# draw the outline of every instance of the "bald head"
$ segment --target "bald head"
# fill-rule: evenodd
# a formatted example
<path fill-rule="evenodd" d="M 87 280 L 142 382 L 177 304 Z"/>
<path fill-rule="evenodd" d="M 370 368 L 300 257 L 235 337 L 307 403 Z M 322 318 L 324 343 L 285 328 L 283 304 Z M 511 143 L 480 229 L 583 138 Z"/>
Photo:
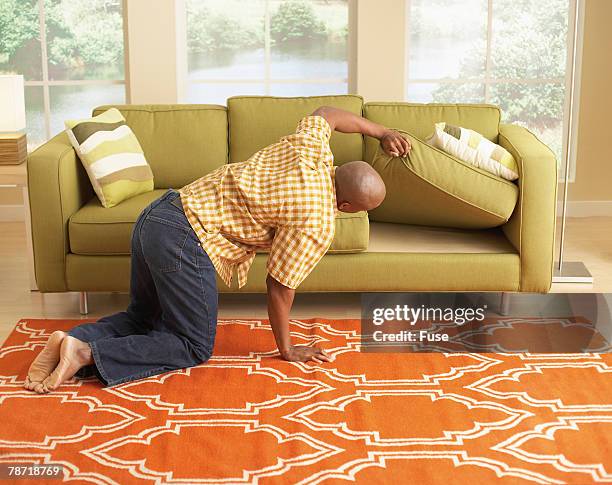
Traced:
<path fill-rule="evenodd" d="M 370 210 L 380 205 L 384 199 L 386 194 L 385 185 L 379 174 L 367 163 L 363 161 L 353 161 L 344 164 L 336 168 L 335 173 L 335 179 L 337 206 L 340 211 L 345 212 L 355 212 L 365 210 Z"/>

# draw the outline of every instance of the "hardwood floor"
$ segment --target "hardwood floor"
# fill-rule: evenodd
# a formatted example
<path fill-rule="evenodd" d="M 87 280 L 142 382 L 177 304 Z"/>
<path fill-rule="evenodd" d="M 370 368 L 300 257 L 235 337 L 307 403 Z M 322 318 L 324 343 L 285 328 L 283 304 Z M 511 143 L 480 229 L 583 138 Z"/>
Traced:
<path fill-rule="evenodd" d="M 78 308 L 78 293 L 48 293 L 30 292 L 28 284 L 25 233 L 23 222 L 2 222 L 0 228 L 0 342 L 4 340 L 20 318 L 81 318 Z M 565 253 L 565 261 L 578 260 L 583 261 L 595 277 L 595 285 L 553 285 L 553 292 L 602 292 L 612 293 L 612 217 L 595 217 L 591 218 L 576 218 L 568 220 Z M 305 294 L 297 293 L 291 317 L 298 318 L 326 317 L 333 318 L 360 318 L 360 293 Z M 265 295 L 249 295 L 221 294 L 220 299 L 219 318 L 239 317 L 246 318 L 267 318 Z M 92 292 L 89 297 L 90 313 L 82 320 L 92 321 L 100 317 L 126 308 L 129 295 L 118 293 L 98 294 Z"/>

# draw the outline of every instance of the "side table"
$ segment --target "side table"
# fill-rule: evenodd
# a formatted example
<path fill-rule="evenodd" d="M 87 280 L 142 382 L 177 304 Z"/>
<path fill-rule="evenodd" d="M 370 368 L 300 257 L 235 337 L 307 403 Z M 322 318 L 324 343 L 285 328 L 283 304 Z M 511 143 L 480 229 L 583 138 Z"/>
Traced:
<path fill-rule="evenodd" d="M 31 221 L 29 199 L 27 179 L 27 161 L 17 165 L 0 165 L 0 188 L 8 188 L 21 187 L 23 196 L 24 206 L 24 219 L 26 234 L 26 242 L 27 260 L 31 290 L 38 290 L 36 283 L 34 269 L 33 248 L 31 226 Z"/>

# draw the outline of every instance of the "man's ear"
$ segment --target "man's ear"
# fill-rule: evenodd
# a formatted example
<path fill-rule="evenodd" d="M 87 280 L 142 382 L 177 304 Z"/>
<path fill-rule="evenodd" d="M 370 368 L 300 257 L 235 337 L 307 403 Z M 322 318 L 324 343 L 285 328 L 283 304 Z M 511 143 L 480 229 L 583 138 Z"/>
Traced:
<path fill-rule="evenodd" d="M 349 212 L 350 208 L 351 210 L 351 205 L 349 202 L 345 201 L 344 201 L 339 204 L 338 205 L 338 210 L 345 212 Z"/>

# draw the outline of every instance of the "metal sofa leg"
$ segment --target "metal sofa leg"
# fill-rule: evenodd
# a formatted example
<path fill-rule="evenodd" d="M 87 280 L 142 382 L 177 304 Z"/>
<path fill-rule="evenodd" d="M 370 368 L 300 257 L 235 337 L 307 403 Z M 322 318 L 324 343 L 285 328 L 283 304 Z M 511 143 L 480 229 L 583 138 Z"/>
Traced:
<path fill-rule="evenodd" d="M 79 303 L 80 315 L 84 315 L 88 314 L 88 296 L 87 292 L 83 291 L 82 291 L 80 292 L 79 293 Z"/>
<path fill-rule="evenodd" d="M 505 316 L 509 314 L 510 313 L 511 297 L 511 293 L 507 292 L 502 292 L 500 296 L 500 300 L 499 313 L 500 315 Z"/>

